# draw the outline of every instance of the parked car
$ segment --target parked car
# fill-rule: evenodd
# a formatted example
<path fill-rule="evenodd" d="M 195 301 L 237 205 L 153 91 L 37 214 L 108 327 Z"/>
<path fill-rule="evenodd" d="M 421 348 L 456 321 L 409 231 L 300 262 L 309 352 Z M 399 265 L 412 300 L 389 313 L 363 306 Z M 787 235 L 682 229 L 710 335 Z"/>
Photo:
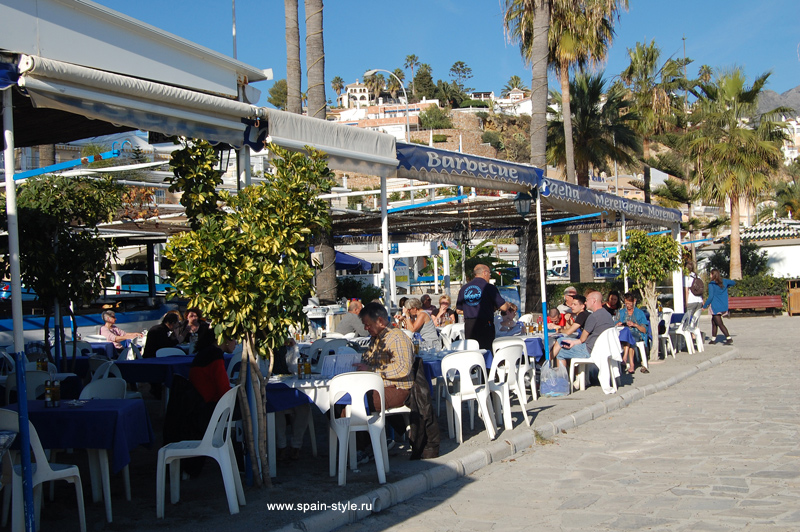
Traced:
<path fill-rule="evenodd" d="M 613 267 L 600 267 L 595 269 L 594 275 L 596 279 L 610 280 L 614 280 L 618 278 L 620 274 L 620 269 Z"/>
<path fill-rule="evenodd" d="M 33 301 L 38 300 L 38 296 L 34 290 L 28 287 L 22 286 L 21 289 L 22 301 Z M 2 291 L 0 291 L 0 300 L 11 300 L 11 285 L 10 281 L 4 280 L 2 283 Z"/>
<path fill-rule="evenodd" d="M 148 279 L 148 272 L 136 270 L 118 270 L 110 273 L 107 278 L 106 285 L 106 296 L 119 297 L 119 296 L 126 297 L 146 296 L 149 294 Z M 171 284 L 156 274 L 155 277 L 155 283 L 156 295 L 166 295 L 168 292 L 175 291 L 175 287 Z"/>

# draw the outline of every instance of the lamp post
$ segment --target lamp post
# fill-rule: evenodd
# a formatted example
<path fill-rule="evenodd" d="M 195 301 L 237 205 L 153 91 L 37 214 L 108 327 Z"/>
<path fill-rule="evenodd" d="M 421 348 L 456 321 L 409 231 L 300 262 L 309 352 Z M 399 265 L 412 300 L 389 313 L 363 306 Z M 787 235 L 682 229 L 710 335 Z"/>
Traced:
<path fill-rule="evenodd" d="M 524 192 L 520 192 L 515 197 L 513 202 L 518 214 L 525 220 L 522 233 L 518 242 L 519 247 L 520 285 L 520 300 L 522 313 L 526 312 L 527 280 L 527 272 L 528 240 L 529 236 L 528 223 L 526 219 L 530 212 L 532 197 L 528 194 Z"/>
<path fill-rule="evenodd" d="M 406 142 L 410 141 L 409 114 L 409 110 L 408 99 L 405 87 L 403 81 L 391 71 L 383 69 L 373 69 L 364 73 L 365 77 L 373 75 L 378 72 L 384 72 L 390 75 L 396 79 L 400 84 L 404 95 L 406 111 L 405 115 L 406 129 L 406 134 L 405 138 Z"/>
<path fill-rule="evenodd" d="M 462 270 L 461 282 L 462 286 L 465 284 L 466 280 L 465 257 L 466 259 L 466 241 L 468 237 L 468 230 L 460 220 L 453 228 L 453 232 L 456 236 L 459 242 L 461 257 L 461 272 Z"/>

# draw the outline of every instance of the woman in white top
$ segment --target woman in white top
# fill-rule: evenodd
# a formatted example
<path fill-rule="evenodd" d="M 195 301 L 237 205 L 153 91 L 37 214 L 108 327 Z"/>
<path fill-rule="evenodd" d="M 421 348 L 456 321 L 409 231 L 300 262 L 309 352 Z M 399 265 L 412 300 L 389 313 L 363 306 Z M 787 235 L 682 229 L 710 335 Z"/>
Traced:
<path fill-rule="evenodd" d="M 702 292 L 700 295 L 695 295 L 691 289 L 694 282 L 698 277 L 694 270 L 694 265 L 690 262 L 686 267 L 688 274 L 684 277 L 685 291 L 686 311 L 682 320 L 682 325 L 685 328 L 690 326 L 695 314 L 699 317 L 704 301 Z M 669 328 L 669 323 L 665 325 Z"/>
<path fill-rule="evenodd" d="M 420 299 L 416 298 L 411 298 L 406 301 L 407 316 L 405 319 L 405 328 L 410 331 L 420 333 L 424 342 L 437 348 L 441 346 L 438 333 L 431 317 L 426 311 L 422 310 L 422 304 Z"/>

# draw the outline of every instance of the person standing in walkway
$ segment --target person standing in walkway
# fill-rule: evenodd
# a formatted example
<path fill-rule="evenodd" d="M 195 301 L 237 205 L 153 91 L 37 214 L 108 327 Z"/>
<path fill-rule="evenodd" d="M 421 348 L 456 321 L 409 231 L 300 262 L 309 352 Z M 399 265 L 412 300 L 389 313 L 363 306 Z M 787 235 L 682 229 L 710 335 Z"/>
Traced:
<path fill-rule="evenodd" d="M 726 337 L 723 345 L 732 345 L 732 339 L 727 328 L 723 323 L 723 315 L 728 313 L 728 288 L 735 285 L 735 281 L 728 279 L 723 279 L 718 269 L 712 269 L 710 273 L 709 287 L 708 285 L 709 294 L 707 299 L 703 306 L 703 309 L 710 307 L 712 316 L 712 338 L 709 344 L 716 344 L 717 331 L 718 327 Z"/>
<path fill-rule="evenodd" d="M 463 312 L 465 323 L 465 339 L 474 339 L 478 341 L 481 349 L 491 350 L 492 344 L 495 337 L 494 314 L 496 310 L 504 311 L 508 310 L 509 305 L 502 297 L 496 287 L 489 282 L 491 278 L 491 269 L 486 264 L 477 264 L 473 269 L 474 279 L 463 286 L 459 292 L 457 300 L 457 309 Z"/>
<path fill-rule="evenodd" d="M 694 264 L 690 263 L 687 265 L 688 275 L 684 276 L 685 291 L 686 311 L 682 320 L 682 324 L 684 328 L 691 327 L 693 323 L 696 323 L 695 315 L 696 313 L 698 318 L 703 306 L 702 281 L 696 284 L 700 290 L 700 294 L 695 294 L 693 287 L 695 284 L 695 280 L 699 280 L 694 268 Z"/>

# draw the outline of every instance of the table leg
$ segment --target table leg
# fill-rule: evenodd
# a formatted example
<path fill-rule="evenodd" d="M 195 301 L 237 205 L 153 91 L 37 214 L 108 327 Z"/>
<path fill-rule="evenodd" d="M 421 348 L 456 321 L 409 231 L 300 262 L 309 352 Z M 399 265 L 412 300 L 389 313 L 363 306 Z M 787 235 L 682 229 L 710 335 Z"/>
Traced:
<path fill-rule="evenodd" d="M 276 478 L 276 444 L 275 421 L 275 413 L 270 411 L 267 415 L 267 431 L 268 453 L 268 462 L 271 478 Z"/>
<path fill-rule="evenodd" d="M 100 469 L 97 451 L 93 449 L 88 449 L 87 453 L 88 457 L 92 495 L 92 499 L 95 503 L 100 501 L 102 497 L 101 485 L 102 481 L 100 475 Z"/>
<path fill-rule="evenodd" d="M 107 449 L 99 449 L 96 450 L 99 463 L 102 480 L 102 487 L 105 504 L 106 516 L 108 523 L 112 523 L 112 509 L 110 491 L 110 475 Z"/>

